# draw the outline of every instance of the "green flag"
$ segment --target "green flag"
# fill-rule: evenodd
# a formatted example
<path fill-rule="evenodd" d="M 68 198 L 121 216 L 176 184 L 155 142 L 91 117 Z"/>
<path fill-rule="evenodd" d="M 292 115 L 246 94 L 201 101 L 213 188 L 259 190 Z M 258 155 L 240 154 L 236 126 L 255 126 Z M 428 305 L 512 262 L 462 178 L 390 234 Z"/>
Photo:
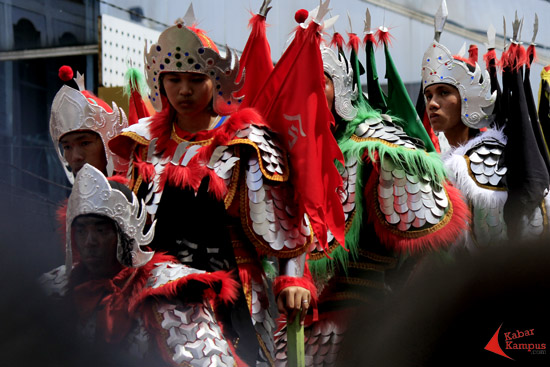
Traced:
<path fill-rule="evenodd" d="M 386 66 L 386 78 L 388 81 L 388 96 L 387 101 L 388 109 L 388 113 L 401 119 L 405 122 L 403 128 L 409 136 L 421 139 L 424 143 L 427 152 L 436 152 L 435 147 L 431 140 L 418 115 L 414 105 L 404 85 L 396 68 L 386 43 L 384 43 L 385 48 Z"/>

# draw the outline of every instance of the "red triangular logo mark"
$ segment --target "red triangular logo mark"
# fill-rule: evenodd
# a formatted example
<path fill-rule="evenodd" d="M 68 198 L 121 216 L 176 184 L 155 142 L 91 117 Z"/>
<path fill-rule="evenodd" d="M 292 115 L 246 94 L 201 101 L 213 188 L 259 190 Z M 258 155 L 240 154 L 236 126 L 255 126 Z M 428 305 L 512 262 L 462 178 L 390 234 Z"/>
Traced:
<path fill-rule="evenodd" d="M 484 349 L 485 349 L 494 353 L 500 355 L 509 359 L 513 360 L 511 357 L 507 356 L 501 348 L 498 342 L 498 338 L 499 332 L 502 326 L 502 324 L 501 324 L 489 342 Z"/>

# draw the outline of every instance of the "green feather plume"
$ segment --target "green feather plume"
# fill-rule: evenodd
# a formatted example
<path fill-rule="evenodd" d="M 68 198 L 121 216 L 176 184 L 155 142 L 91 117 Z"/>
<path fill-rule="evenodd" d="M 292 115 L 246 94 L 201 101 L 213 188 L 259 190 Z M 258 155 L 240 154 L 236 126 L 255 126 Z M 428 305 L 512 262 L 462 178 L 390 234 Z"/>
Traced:
<path fill-rule="evenodd" d="M 124 78 L 124 85 L 123 92 L 125 96 L 130 97 L 133 91 L 137 91 L 143 97 L 141 98 L 146 98 L 148 89 L 143 73 L 137 68 L 130 67 L 126 72 Z"/>

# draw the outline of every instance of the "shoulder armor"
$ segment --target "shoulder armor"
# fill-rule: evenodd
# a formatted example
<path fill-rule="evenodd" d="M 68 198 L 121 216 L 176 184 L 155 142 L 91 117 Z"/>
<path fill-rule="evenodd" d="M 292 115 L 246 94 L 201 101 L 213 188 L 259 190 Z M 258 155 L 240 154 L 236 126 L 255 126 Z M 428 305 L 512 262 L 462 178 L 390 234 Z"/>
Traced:
<path fill-rule="evenodd" d="M 207 272 L 193 268 L 179 263 L 165 262 L 161 263 L 156 263 L 154 269 L 152 269 L 151 274 L 147 282 L 146 288 L 158 288 L 172 282 L 193 274 L 203 274 Z"/>
<path fill-rule="evenodd" d="M 214 151 L 206 167 L 213 169 L 217 176 L 224 180 L 226 187 L 230 188 L 232 180 L 239 172 L 235 173 L 235 168 L 240 158 L 236 153 L 234 146 L 218 146 Z"/>
<path fill-rule="evenodd" d="M 191 159 L 198 154 L 201 148 L 201 144 L 193 144 L 186 141 L 179 144 L 171 158 L 167 158 L 155 152 L 156 139 L 153 139 L 148 146 L 145 162 L 152 165 L 155 171 L 155 175 L 147 184 L 147 194 L 145 198 L 146 207 L 149 214 L 153 216 L 155 215 L 163 193 L 162 181 L 161 177 L 166 174 L 166 168 L 167 164 L 184 167 L 187 166 Z M 235 146 L 218 146 L 213 151 L 208 162 L 204 162 L 209 170 L 213 170 L 223 181 L 228 193 L 224 199 L 227 208 L 232 200 L 235 193 L 238 175 L 238 171 L 236 172 L 235 167 L 238 167 L 237 163 L 240 159 L 235 150 Z M 182 185 L 187 185 L 189 182 L 183 182 Z"/>
<path fill-rule="evenodd" d="M 44 290 L 48 296 L 57 296 L 61 297 L 64 296 L 67 290 L 68 280 L 65 265 L 62 265 L 46 273 L 42 274 L 39 278 L 39 282 Z"/>
<path fill-rule="evenodd" d="M 436 225 L 444 219 L 449 203 L 449 199 L 443 186 L 433 181 L 428 176 L 420 177 L 409 174 L 397 167 L 391 158 L 385 157 L 381 162 L 378 189 L 377 188 L 379 208 L 386 222 L 401 232 L 423 229 Z"/>
<path fill-rule="evenodd" d="M 505 146 L 498 140 L 492 138 L 481 141 L 468 150 L 465 155 L 467 158 L 469 163 L 468 167 L 471 177 L 475 180 L 477 184 L 487 188 L 494 187 L 504 187 L 502 182 L 502 177 L 506 174 L 507 170 L 502 159 L 502 155 Z"/>
<path fill-rule="evenodd" d="M 305 251 L 311 242 L 312 232 L 304 217 L 298 215 L 299 209 L 293 195 L 292 187 L 284 183 L 274 185 L 270 180 L 265 180 L 258 157 L 254 155 L 249 158 L 245 172 L 246 190 L 248 195 L 243 195 L 241 206 L 241 213 L 244 217 L 246 230 L 253 243 L 257 245 L 268 253 L 276 252 L 278 257 L 294 257 Z"/>
<path fill-rule="evenodd" d="M 357 126 L 354 134 L 356 139 L 360 140 L 365 139 L 377 139 L 392 144 L 405 147 L 406 148 L 415 149 L 417 148 L 424 149 L 424 146 L 421 140 L 408 136 L 399 125 L 396 125 L 388 115 L 383 114 L 379 117 L 375 117 L 365 120 Z"/>
<path fill-rule="evenodd" d="M 264 127 L 251 124 L 243 129 L 236 132 L 236 139 L 232 140 L 230 144 L 244 143 L 252 146 L 256 149 L 258 156 L 261 170 L 265 177 L 271 180 L 278 181 L 286 181 L 288 178 L 288 163 L 286 153 L 281 144 L 273 136 L 273 132 Z"/>
<path fill-rule="evenodd" d="M 138 123 L 130 125 L 122 130 L 121 135 L 131 137 L 135 137 L 134 141 L 135 140 L 144 140 L 148 142 L 151 140 L 150 126 L 152 119 L 151 117 L 147 117 L 139 120 Z M 139 137 L 141 139 L 136 139 Z"/>

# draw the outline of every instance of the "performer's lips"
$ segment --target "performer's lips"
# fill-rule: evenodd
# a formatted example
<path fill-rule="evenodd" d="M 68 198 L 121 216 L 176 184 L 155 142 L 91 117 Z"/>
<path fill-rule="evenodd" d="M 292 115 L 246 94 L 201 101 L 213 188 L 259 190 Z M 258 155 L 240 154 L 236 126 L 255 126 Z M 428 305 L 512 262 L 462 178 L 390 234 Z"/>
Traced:
<path fill-rule="evenodd" d="M 431 120 L 439 118 L 439 115 L 436 113 L 431 113 L 433 114 L 429 114 L 429 119 Z"/>
<path fill-rule="evenodd" d="M 180 101 L 178 104 L 182 107 L 191 107 L 193 104 L 193 102 L 189 100 L 183 100 L 185 101 Z"/>

